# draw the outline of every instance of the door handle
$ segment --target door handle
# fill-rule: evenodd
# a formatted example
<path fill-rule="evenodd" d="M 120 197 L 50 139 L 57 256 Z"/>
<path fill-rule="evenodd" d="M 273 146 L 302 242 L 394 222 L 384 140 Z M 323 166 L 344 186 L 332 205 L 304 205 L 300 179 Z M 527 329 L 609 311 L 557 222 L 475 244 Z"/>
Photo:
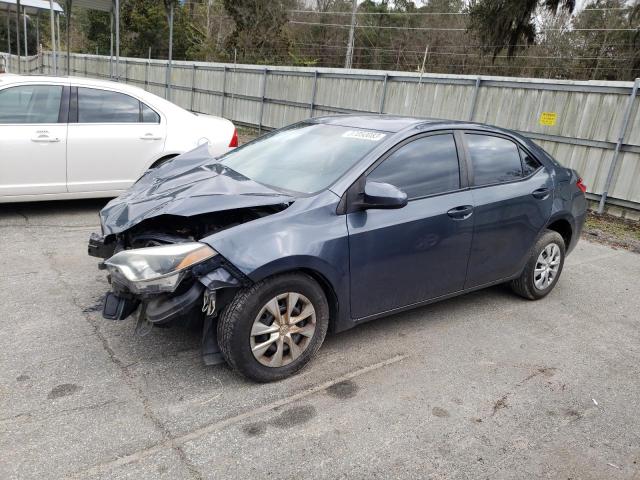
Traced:
<path fill-rule="evenodd" d="M 49 137 L 45 135 L 43 135 L 36 137 L 32 137 L 31 140 L 32 142 L 41 143 L 53 143 L 60 142 L 60 139 L 56 137 L 54 138 Z"/>
<path fill-rule="evenodd" d="M 468 218 L 472 215 L 474 207 L 471 205 L 464 205 L 460 206 L 450 209 L 446 214 L 455 220 L 464 220 Z"/>
<path fill-rule="evenodd" d="M 152 133 L 148 133 L 143 136 L 140 137 L 141 140 L 159 140 L 163 138 L 161 137 L 155 136 L 154 137 Z"/>
<path fill-rule="evenodd" d="M 532 192 L 532 196 L 537 199 L 545 199 L 549 196 L 550 192 L 549 188 L 544 187 L 535 190 Z"/>

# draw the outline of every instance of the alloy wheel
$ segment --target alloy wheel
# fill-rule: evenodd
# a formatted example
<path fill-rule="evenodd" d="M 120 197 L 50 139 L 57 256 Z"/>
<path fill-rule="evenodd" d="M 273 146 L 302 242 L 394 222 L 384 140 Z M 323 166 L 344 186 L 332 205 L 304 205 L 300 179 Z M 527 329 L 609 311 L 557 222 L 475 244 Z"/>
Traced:
<path fill-rule="evenodd" d="M 316 314 L 313 304 L 302 294 L 294 292 L 286 292 L 271 299 L 263 306 L 253 322 L 250 338 L 251 351 L 258 362 L 269 367 L 280 367 L 295 361 L 305 350 L 309 345 L 316 329 Z"/>
<path fill-rule="evenodd" d="M 542 251 L 537 259 L 534 271 L 534 285 L 539 290 L 545 290 L 552 284 L 558 273 L 560 267 L 561 257 L 561 251 L 558 245 L 554 243 L 549 243 Z"/>

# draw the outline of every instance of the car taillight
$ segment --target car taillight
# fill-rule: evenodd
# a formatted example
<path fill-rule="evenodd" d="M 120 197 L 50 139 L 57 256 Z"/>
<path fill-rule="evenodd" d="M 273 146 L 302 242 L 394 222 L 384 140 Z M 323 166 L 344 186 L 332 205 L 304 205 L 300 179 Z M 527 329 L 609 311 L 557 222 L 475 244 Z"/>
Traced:
<path fill-rule="evenodd" d="M 583 182 L 582 178 L 578 178 L 576 185 L 583 193 L 586 192 L 587 188 L 585 184 Z"/>
<path fill-rule="evenodd" d="M 238 138 L 237 131 L 234 127 L 234 130 L 232 138 L 230 142 L 229 147 L 238 147 Z"/>

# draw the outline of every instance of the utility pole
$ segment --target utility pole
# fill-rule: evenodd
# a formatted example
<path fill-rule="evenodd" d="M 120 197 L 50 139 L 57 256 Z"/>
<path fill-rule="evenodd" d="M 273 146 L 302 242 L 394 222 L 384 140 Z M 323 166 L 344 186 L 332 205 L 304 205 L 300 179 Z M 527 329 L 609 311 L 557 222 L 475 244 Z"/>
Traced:
<path fill-rule="evenodd" d="M 11 54 L 11 16 L 10 11 L 11 10 L 7 9 L 7 18 L 6 16 L 7 24 L 6 26 L 7 30 L 7 52 L 10 56 Z M 7 69 L 9 65 L 7 63 Z M 9 59 L 7 59 L 8 63 Z"/>
<path fill-rule="evenodd" d="M 70 33 L 72 2 L 72 0 L 67 0 L 66 3 L 66 46 L 66 64 L 67 76 L 71 75 L 70 66 Z"/>
<path fill-rule="evenodd" d="M 24 6 L 23 9 L 23 25 L 24 43 L 24 47 L 25 61 L 27 56 L 28 58 L 28 49 L 27 40 L 28 42 L 27 35 L 27 17 L 26 12 Z"/>
<path fill-rule="evenodd" d="M 115 9 L 114 16 L 115 14 L 116 37 L 116 43 L 115 47 L 116 51 L 116 81 L 119 82 L 120 78 L 119 64 L 120 60 L 120 0 L 114 0 Z"/>
<path fill-rule="evenodd" d="M 345 69 L 348 69 L 352 68 L 352 64 L 354 45 L 355 30 L 356 22 L 357 0 L 352 0 L 352 8 L 351 23 L 349 33 L 348 45 L 347 50 L 345 61 Z"/>
<path fill-rule="evenodd" d="M 50 0 L 49 5 L 50 3 L 50 23 L 52 51 L 52 57 L 53 75 L 57 75 L 57 70 L 56 47 L 56 41 L 54 23 L 54 17 L 53 0 Z"/>
<path fill-rule="evenodd" d="M 18 73 L 21 73 L 21 52 L 20 29 L 20 11 L 21 7 L 20 0 L 17 0 L 16 15 L 16 40 L 17 44 L 18 66 Z"/>
<path fill-rule="evenodd" d="M 169 7 L 168 17 L 169 25 L 169 42 L 168 61 L 166 69 L 166 83 L 165 98 L 170 101 L 171 91 L 171 78 L 172 60 L 173 38 L 174 7 L 173 1 Z"/>

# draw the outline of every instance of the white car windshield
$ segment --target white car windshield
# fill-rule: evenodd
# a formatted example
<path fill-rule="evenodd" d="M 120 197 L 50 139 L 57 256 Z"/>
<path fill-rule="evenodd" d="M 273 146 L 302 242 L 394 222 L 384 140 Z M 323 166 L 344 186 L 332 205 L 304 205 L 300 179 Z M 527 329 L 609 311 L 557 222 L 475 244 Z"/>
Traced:
<path fill-rule="evenodd" d="M 219 160 L 224 165 L 252 180 L 279 189 L 309 194 L 327 188 L 384 139 L 388 134 L 383 132 L 326 124 L 301 123 L 265 136 L 245 146 L 230 152 Z"/>

